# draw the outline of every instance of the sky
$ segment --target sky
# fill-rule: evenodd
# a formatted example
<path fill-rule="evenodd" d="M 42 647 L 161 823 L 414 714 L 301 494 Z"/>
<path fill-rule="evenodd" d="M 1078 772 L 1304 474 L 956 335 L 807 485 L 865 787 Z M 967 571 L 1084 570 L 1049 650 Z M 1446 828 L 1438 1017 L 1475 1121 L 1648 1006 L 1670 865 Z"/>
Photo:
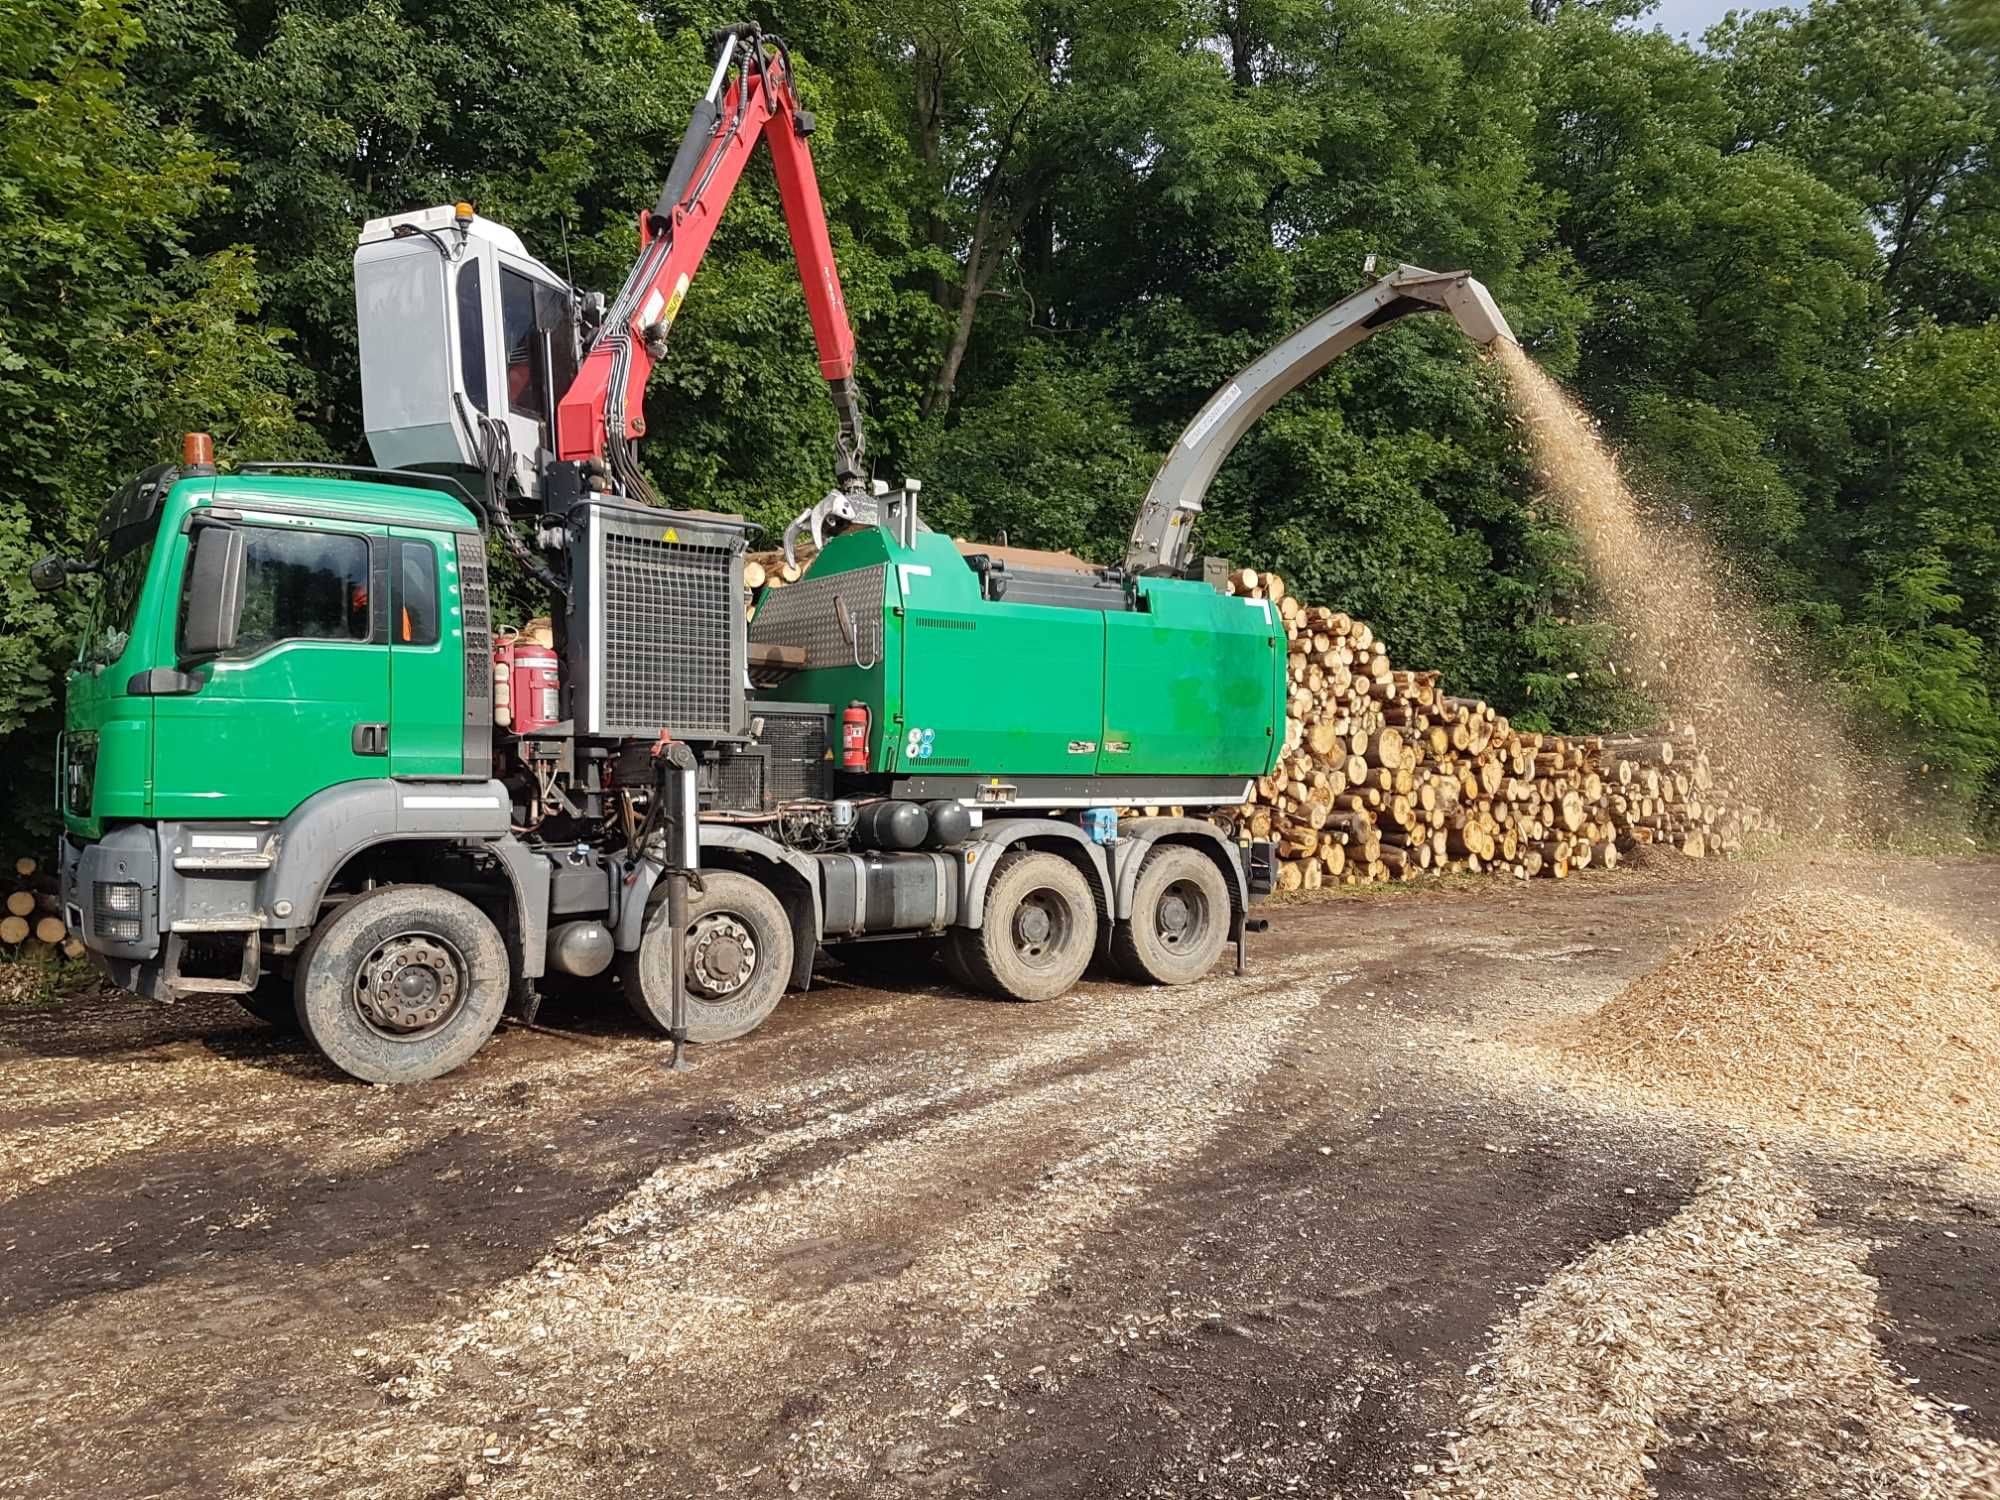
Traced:
<path fill-rule="evenodd" d="M 1645 16 L 1640 24 L 1646 27 L 1656 27 L 1674 36 L 1686 35 L 1689 40 L 1698 41 L 1703 33 L 1731 9 L 1748 11 L 1765 8 L 1754 0 L 1661 0 L 1660 4 Z"/>

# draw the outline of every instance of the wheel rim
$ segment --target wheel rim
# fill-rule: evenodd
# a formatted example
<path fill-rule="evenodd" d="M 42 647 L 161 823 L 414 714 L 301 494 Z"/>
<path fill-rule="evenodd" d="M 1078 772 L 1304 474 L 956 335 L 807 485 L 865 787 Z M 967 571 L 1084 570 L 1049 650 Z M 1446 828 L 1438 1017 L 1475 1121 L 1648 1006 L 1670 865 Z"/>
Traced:
<path fill-rule="evenodd" d="M 440 935 L 426 930 L 395 934 L 376 947 L 358 968 L 352 988 L 352 1000 L 362 1021 L 378 1034 L 399 1042 L 417 1041 L 447 1027 L 465 1005 L 470 989 L 468 966 L 458 947 Z"/>
<path fill-rule="evenodd" d="M 1057 891 L 1044 887 L 1028 892 L 1017 905 L 1009 926 L 1013 949 L 1017 957 L 1031 968 L 1051 968 L 1056 966 L 1075 928 L 1075 918 L 1068 901 Z"/>
<path fill-rule="evenodd" d="M 1209 935 L 1213 920 L 1211 906 L 1206 892 L 1193 880 L 1182 879 L 1171 882 L 1163 891 L 1155 911 L 1155 926 L 1160 945 L 1171 953 L 1180 954 L 1199 951 Z"/>
<path fill-rule="evenodd" d="M 689 996 L 699 1003 L 718 1004 L 732 999 L 742 992 L 756 974 L 760 954 L 752 926 L 741 914 L 729 911 L 705 913 L 690 924 L 686 936 L 684 969 Z"/>

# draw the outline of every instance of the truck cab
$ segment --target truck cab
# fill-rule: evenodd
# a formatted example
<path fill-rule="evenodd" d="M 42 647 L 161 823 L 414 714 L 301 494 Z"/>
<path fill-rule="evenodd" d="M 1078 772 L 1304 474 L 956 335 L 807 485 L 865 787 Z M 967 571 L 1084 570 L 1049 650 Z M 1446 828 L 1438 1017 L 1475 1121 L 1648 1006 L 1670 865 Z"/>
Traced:
<path fill-rule="evenodd" d="M 302 839 L 336 847 L 365 838 L 389 806 L 473 820 L 504 834 L 506 801 L 492 774 L 484 541 L 478 519 L 466 503 L 433 489 L 276 472 L 224 475 L 200 467 L 148 469 L 111 499 L 98 532 L 100 590 L 68 679 L 66 725 L 59 751 L 63 892 L 70 922 L 120 985 L 162 999 L 199 990 L 251 991 L 321 893 L 303 889 L 287 850 Z"/>

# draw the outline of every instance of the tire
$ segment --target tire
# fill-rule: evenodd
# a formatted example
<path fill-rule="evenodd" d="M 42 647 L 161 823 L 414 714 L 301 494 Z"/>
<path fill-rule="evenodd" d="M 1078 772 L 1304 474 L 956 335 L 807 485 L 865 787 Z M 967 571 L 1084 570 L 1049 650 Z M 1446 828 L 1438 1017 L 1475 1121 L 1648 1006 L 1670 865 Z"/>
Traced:
<path fill-rule="evenodd" d="M 1061 856 L 1042 851 L 1014 850 L 1002 855 L 986 893 L 983 921 L 979 927 L 953 930 L 956 958 L 977 987 L 1005 1000 L 1036 1002 L 1055 998 L 1073 987 L 1089 964 L 1096 944 L 1099 920 L 1097 902 L 1083 874 Z"/>
<path fill-rule="evenodd" d="M 954 928 L 946 933 L 940 944 L 940 953 L 945 969 L 954 982 L 965 989 L 976 990 L 983 988 L 966 958 L 966 950 L 973 935 L 968 929 Z"/>
<path fill-rule="evenodd" d="M 731 1040 L 749 1033 L 768 1018 L 786 992 L 795 955 L 790 918 L 774 892 L 750 876 L 730 870 L 703 874 L 703 892 L 689 899 L 687 951 L 690 972 L 686 1010 L 689 1042 L 706 1044 Z M 652 905 L 637 949 L 618 958 L 625 996 L 636 1015 L 663 1034 L 670 1030 L 672 1016 L 671 980 L 666 942 L 667 906 L 663 895 Z M 734 961 L 734 975 L 725 980 L 720 973 Z"/>
<path fill-rule="evenodd" d="M 300 1029 L 296 1005 L 296 987 L 293 979 L 277 974 L 265 974 L 253 991 L 233 996 L 243 1010 L 260 1021 L 283 1033 L 296 1034 Z"/>
<path fill-rule="evenodd" d="M 334 1066 L 363 1082 L 408 1083 L 440 1077 L 467 1062 L 494 1032 L 507 1000 L 512 975 L 507 947 L 494 923 L 467 899 L 429 885 L 384 886 L 347 900 L 321 923 L 297 956 L 295 1014 L 309 1039 Z"/>
<path fill-rule="evenodd" d="M 1147 853 L 1135 885 L 1132 917 L 1114 930 L 1111 946 L 1113 963 L 1123 976 L 1139 984 L 1182 985 L 1201 979 L 1213 968 L 1227 940 L 1231 911 L 1229 889 L 1223 872 L 1197 848 L 1164 844 Z"/>

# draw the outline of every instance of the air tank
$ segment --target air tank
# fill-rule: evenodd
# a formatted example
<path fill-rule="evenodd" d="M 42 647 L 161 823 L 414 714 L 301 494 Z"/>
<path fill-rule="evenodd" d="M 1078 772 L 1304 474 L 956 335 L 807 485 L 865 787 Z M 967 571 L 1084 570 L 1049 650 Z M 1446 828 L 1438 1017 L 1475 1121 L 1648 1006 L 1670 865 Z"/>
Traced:
<path fill-rule="evenodd" d="M 958 802 L 946 799 L 927 801 L 923 806 L 929 825 L 926 843 L 929 848 L 944 848 L 960 843 L 970 836 L 972 825 L 970 812 Z"/>
<path fill-rule="evenodd" d="M 859 808 L 852 838 L 857 847 L 887 850 L 912 850 L 923 844 L 930 829 L 930 819 L 923 807 L 911 801 L 887 800 L 864 805 Z"/>

